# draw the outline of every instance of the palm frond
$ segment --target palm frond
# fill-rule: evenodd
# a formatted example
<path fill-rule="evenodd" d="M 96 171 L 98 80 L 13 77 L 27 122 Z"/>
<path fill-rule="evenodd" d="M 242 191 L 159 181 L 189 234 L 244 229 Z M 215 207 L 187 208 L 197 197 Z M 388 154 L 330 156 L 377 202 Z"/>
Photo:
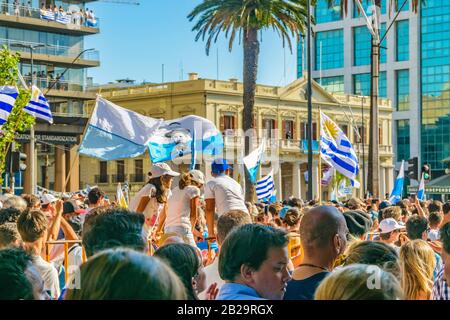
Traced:
<path fill-rule="evenodd" d="M 283 46 L 287 43 L 292 53 L 292 37 L 299 39 L 301 34 L 305 33 L 307 22 L 307 0 L 205 0 L 191 11 L 187 17 L 190 22 L 195 21 L 192 31 L 196 32 L 195 41 L 201 40 L 205 42 L 206 53 L 208 54 L 213 43 L 215 43 L 222 34 L 229 39 L 229 49 L 231 51 L 238 32 L 240 44 L 242 34 L 246 40 L 248 30 L 262 30 L 270 28 L 276 30 L 282 40 Z M 311 0 L 314 5 L 316 0 Z"/>

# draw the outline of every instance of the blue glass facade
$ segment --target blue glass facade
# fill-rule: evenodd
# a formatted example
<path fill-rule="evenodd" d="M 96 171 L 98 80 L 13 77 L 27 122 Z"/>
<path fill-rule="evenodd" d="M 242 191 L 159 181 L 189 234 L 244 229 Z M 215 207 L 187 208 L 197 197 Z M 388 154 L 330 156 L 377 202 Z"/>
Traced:
<path fill-rule="evenodd" d="M 396 110 L 399 111 L 406 111 L 410 109 L 410 104 L 409 81 L 409 70 L 397 70 L 396 73 Z"/>
<path fill-rule="evenodd" d="M 305 51 L 304 45 L 305 47 L 305 41 L 304 37 L 301 37 L 300 40 L 297 45 L 297 78 L 301 78 L 303 75 L 303 61 L 306 60 L 304 56 Z"/>
<path fill-rule="evenodd" d="M 336 93 L 343 94 L 344 92 L 344 76 L 337 76 L 333 77 L 324 77 L 321 79 L 315 79 L 315 81 L 319 83 L 324 89 L 331 93 Z"/>
<path fill-rule="evenodd" d="M 321 32 L 317 32 L 315 39 L 315 70 L 324 70 L 329 69 L 342 68 L 344 64 L 344 44 L 343 29 L 336 30 Z M 322 56 L 319 55 L 322 53 Z"/>
<path fill-rule="evenodd" d="M 404 20 L 396 22 L 396 60 L 399 61 L 408 61 L 409 59 L 409 20 Z"/>
<path fill-rule="evenodd" d="M 450 8 L 448 0 L 427 0 L 425 4 L 421 4 L 421 48 L 422 64 L 421 69 L 422 75 L 421 106 L 422 122 L 421 140 L 422 163 L 430 163 L 434 177 L 444 174 L 444 166 L 443 159 L 450 156 Z"/>
<path fill-rule="evenodd" d="M 410 129 L 409 120 L 398 120 L 396 121 L 397 135 L 397 148 L 396 159 L 397 161 L 408 160 L 410 157 Z"/>
<path fill-rule="evenodd" d="M 340 8 L 341 0 L 335 0 L 333 6 L 331 7 L 328 6 L 327 0 L 318 0 L 316 5 L 315 8 L 315 15 L 316 23 L 323 23 L 337 21 L 342 20 L 342 18 L 340 12 Z"/>
<path fill-rule="evenodd" d="M 371 42 L 372 40 L 371 35 L 366 25 L 362 26 L 353 28 L 353 40 L 354 46 L 353 65 L 355 66 L 370 65 L 371 59 Z M 381 48 L 380 53 L 380 63 L 386 63 L 387 57 L 385 49 Z M 385 34 L 386 28 L 386 24 L 382 22 L 380 33 L 381 38 Z M 384 40 L 382 44 L 383 47 L 386 47 L 386 40 Z"/>
<path fill-rule="evenodd" d="M 370 85 L 371 73 L 364 73 L 362 74 L 353 74 L 353 94 L 357 95 L 361 95 L 370 96 Z M 379 83 L 379 97 L 386 98 L 387 96 L 387 85 L 386 72 L 380 72 Z"/>
<path fill-rule="evenodd" d="M 361 3 L 364 10 L 367 16 L 371 16 L 372 14 L 371 8 L 372 4 L 370 3 L 373 1 L 369 0 L 362 0 Z M 354 2 L 353 18 L 363 17 L 362 16 L 362 14 L 357 11 L 359 11 L 357 6 Z M 388 0 L 381 0 L 381 14 L 386 14 L 386 1 L 390 1 Z"/>

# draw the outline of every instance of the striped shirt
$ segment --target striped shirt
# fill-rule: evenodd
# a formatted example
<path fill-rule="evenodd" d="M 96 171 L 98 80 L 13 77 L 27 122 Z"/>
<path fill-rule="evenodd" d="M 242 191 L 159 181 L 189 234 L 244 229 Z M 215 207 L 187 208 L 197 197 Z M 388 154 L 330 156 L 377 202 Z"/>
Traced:
<path fill-rule="evenodd" d="M 442 265 L 435 279 L 433 287 L 432 296 L 432 300 L 450 300 L 450 289 L 446 281 L 444 274 L 444 266 Z"/>

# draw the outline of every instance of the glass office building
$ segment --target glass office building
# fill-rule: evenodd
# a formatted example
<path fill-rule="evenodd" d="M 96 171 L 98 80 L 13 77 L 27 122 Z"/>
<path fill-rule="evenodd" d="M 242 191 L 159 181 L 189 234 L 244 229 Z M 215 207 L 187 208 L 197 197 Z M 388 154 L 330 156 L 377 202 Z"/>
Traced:
<path fill-rule="evenodd" d="M 421 102 L 421 128 L 422 146 L 421 146 L 423 162 L 429 163 L 434 173 L 440 175 L 444 173 L 444 164 L 442 160 L 450 156 L 450 6 L 448 1 L 442 0 L 427 0 L 425 5 L 421 7 L 421 65 L 422 79 L 421 91 L 422 95 Z"/>
<path fill-rule="evenodd" d="M 53 125 L 37 119 L 35 128 L 36 134 L 37 167 L 35 180 L 39 186 L 58 191 L 79 191 L 79 169 L 74 166 L 77 162 L 76 148 L 88 119 L 88 113 L 85 106 L 86 101 L 95 99 L 95 95 L 87 90 L 87 68 L 99 66 L 99 53 L 93 48 L 87 49 L 84 44 L 85 37 L 99 33 L 99 18 L 82 15 L 93 1 L 73 0 L 32 0 L 30 1 L 21 1 L 19 6 L 14 5 L 12 1 L 0 1 L 0 45 L 6 45 L 11 50 L 20 54 L 19 70 L 27 83 L 31 84 L 32 79 L 45 95 L 50 104 L 54 121 Z M 29 147 L 29 136 L 25 133 L 17 137 L 17 141 L 21 143 L 26 154 Z M 33 66 L 29 47 L 36 47 L 33 51 Z M 58 8 L 56 13 L 49 7 Z M 28 169 L 24 175 L 31 174 Z M 66 179 L 70 170 L 70 178 Z M 24 181 L 30 181 L 28 176 Z"/>
<path fill-rule="evenodd" d="M 395 7 L 389 8 L 389 0 L 382 0 L 380 22 L 381 26 L 380 35 L 384 35 L 388 27 L 392 25 L 381 46 L 380 59 L 379 96 L 391 100 L 394 112 L 389 135 L 394 144 L 393 152 L 396 156 L 396 169 L 400 167 L 400 162 L 415 157 L 419 157 L 420 165 L 430 163 L 434 178 L 444 174 L 445 166 L 442 160 L 450 157 L 450 6 L 447 0 L 428 0 L 420 5 L 417 13 L 413 12 L 409 0 L 393 23 L 396 14 Z M 329 92 L 370 95 L 371 37 L 364 19 L 353 1 L 349 1 L 349 13 L 342 17 L 337 14 L 336 7 L 328 8 L 326 0 L 318 0 L 315 11 L 317 22 L 314 28 L 315 35 L 313 50 L 313 78 L 317 81 L 321 81 L 323 87 Z M 370 16 L 372 11 L 368 1 L 362 1 L 365 13 Z M 299 50 L 299 62 L 304 52 Z"/>

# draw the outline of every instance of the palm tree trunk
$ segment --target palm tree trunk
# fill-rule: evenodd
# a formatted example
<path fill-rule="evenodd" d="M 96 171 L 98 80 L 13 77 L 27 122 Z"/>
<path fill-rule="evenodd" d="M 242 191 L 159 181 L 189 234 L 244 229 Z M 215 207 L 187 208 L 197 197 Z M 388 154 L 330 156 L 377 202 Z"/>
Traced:
<path fill-rule="evenodd" d="M 244 47 L 243 84 L 243 103 L 244 107 L 243 116 L 243 129 L 246 134 L 249 130 L 254 129 L 254 124 L 253 120 L 254 116 L 253 111 L 255 100 L 256 85 L 259 53 L 260 51 L 260 46 L 258 38 L 258 29 L 254 28 L 244 29 L 244 39 L 243 43 Z M 254 201 L 255 187 L 251 182 L 247 170 L 245 170 L 245 186 L 246 184 L 245 197 L 246 201 Z M 248 155 L 250 151 L 250 138 L 246 136 L 245 143 L 245 155 Z"/>

